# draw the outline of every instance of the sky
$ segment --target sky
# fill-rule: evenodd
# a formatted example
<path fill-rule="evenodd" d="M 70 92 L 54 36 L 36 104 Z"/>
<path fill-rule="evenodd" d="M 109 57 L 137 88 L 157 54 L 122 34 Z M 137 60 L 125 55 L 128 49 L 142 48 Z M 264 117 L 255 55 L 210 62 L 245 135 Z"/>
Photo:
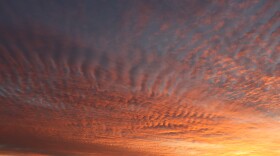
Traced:
<path fill-rule="evenodd" d="M 280 0 L 98 0 L 52 0 L 48 1 L 26 0 L 0 0 L 0 155 L 69 156 L 82 156 L 86 155 L 99 156 L 183 156 L 276 156 L 280 154 Z"/>

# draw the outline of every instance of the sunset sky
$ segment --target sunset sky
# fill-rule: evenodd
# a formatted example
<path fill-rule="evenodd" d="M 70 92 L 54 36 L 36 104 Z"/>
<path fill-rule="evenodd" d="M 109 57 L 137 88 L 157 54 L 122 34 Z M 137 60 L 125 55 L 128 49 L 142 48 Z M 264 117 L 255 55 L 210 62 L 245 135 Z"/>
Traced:
<path fill-rule="evenodd" d="M 280 0 L 0 0 L 0 155 L 31 156 L 238 156 L 280 156 Z"/>

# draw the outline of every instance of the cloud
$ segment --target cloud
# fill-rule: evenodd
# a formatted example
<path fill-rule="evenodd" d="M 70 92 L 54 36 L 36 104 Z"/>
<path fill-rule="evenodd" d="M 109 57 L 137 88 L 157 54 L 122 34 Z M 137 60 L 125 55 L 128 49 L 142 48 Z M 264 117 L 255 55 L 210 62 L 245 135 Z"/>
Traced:
<path fill-rule="evenodd" d="M 94 154 L 99 155 L 176 155 L 202 155 L 208 153 L 215 155 L 224 153 L 231 154 L 277 154 L 279 122 L 280 81 L 279 74 L 279 1 L 248 1 L 244 2 L 204 1 L 121 1 L 105 1 L 72 1 L 68 3 L 50 2 L 21 1 L 13 2 L 3 1 L 1 7 L 0 42 L 0 125 L 5 128 L 0 130 L 0 151 L 4 154 L 9 154 L 76 155 Z"/>

